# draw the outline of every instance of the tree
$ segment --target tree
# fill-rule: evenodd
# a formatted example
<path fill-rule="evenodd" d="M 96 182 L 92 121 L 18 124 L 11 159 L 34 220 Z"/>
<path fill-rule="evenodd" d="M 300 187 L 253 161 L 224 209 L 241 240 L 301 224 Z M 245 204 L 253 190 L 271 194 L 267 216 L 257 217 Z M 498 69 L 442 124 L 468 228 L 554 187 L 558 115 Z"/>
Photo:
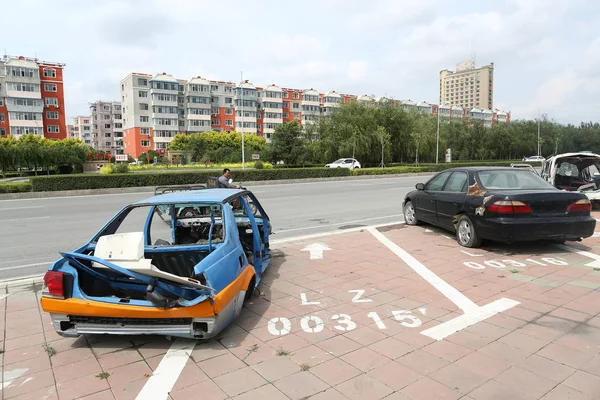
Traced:
<path fill-rule="evenodd" d="M 271 162 L 275 163 L 282 160 L 285 164 L 295 164 L 302 160 L 305 155 L 306 140 L 303 133 L 302 126 L 295 120 L 277 126 L 272 137 L 271 148 L 269 156 Z"/>

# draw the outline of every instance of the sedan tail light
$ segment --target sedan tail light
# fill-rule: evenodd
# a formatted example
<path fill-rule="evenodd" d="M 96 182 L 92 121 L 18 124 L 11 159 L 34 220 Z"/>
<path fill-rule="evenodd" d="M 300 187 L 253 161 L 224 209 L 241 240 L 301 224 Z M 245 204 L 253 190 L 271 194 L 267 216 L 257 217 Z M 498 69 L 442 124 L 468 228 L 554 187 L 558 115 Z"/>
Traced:
<path fill-rule="evenodd" d="M 42 296 L 51 298 L 60 299 L 64 299 L 64 275 L 62 272 L 52 271 L 47 271 L 44 277 L 44 285 L 42 291 Z"/>
<path fill-rule="evenodd" d="M 590 200 L 586 198 L 587 199 L 581 199 L 570 205 L 569 205 L 567 210 L 569 213 L 576 212 L 591 212 L 592 208 L 592 206 Z"/>
<path fill-rule="evenodd" d="M 488 207 L 488 211 L 500 214 L 530 214 L 532 211 L 531 207 L 527 204 L 520 201 L 500 200 L 495 202 Z"/>

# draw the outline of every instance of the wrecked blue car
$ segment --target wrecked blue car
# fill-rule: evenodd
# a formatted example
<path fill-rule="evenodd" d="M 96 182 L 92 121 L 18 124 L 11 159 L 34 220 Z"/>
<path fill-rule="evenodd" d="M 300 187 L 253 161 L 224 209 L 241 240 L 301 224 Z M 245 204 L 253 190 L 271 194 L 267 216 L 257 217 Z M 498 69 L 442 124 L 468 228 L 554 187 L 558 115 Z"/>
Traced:
<path fill-rule="evenodd" d="M 257 199 L 250 191 L 241 189 L 191 188 L 179 188 L 161 190 L 154 196 L 124 207 L 82 247 L 74 251 L 61 253 L 62 257 L 49 268 L 44 277 L 41 305 L 44 311 L 50 313 L 54 328 L 60 336 L 70 337 L 86 334 L 144 335 L 150 334 L 201 339 L 213 338 L 238 316 L 245 301 L 251 297 L 270 261 L 269 237 L 272 231 L 269 218 Z"/>

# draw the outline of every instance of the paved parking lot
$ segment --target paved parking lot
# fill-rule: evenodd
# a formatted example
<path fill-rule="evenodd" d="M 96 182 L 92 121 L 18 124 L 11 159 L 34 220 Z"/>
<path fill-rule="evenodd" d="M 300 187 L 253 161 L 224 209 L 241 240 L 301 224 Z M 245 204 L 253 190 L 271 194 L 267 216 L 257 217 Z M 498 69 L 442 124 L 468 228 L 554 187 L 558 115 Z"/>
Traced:
<path fill-rule="evenodd" d="M 470 250 L 460 247 L 450 234 L 431 227 L 397 225 L 289 241 L 276 244 L 272 264 L 261 285 L 259 294 L 245 307 L 240 317 L 216 340 L 198 343 L 179 339 L 170 341 L 163 337 L 83 337 L 68 340 L 55 334 L 48 318 L 39 308 L 39 287 L 26 290 L 10 289 L 0 302 L 3 312 L 2 399 L 218 399 L 483 399 L 600 399 L 600 236 L 564 246 L 546 244 L 524 245 L 490 245 Z"/>

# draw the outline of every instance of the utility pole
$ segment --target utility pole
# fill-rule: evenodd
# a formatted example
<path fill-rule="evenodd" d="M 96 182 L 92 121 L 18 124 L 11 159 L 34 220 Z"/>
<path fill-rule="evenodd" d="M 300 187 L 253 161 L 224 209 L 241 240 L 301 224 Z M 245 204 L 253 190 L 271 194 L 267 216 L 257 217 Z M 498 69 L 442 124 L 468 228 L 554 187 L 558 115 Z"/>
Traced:
<path fill-rule="evenodd" d="M 439 154 L 439 142 L 440 130 L 439 132 L 440 124 L 440 108 L 438 104 L 437 117 L 437 125 L 436 144 L 436 164 L 438 164 Z"/>
<path fill-rule="evenodd" d="M 242 138 L 242 169 L 245 170 L 245 148 L 244 127 L 244 112 L 243 93 L 244 89 L 243 84 L 244 84 L 243 75 L 243 71 L 241 71 L 241 84 L 240 84 L 241 102 L 240 106 L 241 112 L 241 116 Z"/>

